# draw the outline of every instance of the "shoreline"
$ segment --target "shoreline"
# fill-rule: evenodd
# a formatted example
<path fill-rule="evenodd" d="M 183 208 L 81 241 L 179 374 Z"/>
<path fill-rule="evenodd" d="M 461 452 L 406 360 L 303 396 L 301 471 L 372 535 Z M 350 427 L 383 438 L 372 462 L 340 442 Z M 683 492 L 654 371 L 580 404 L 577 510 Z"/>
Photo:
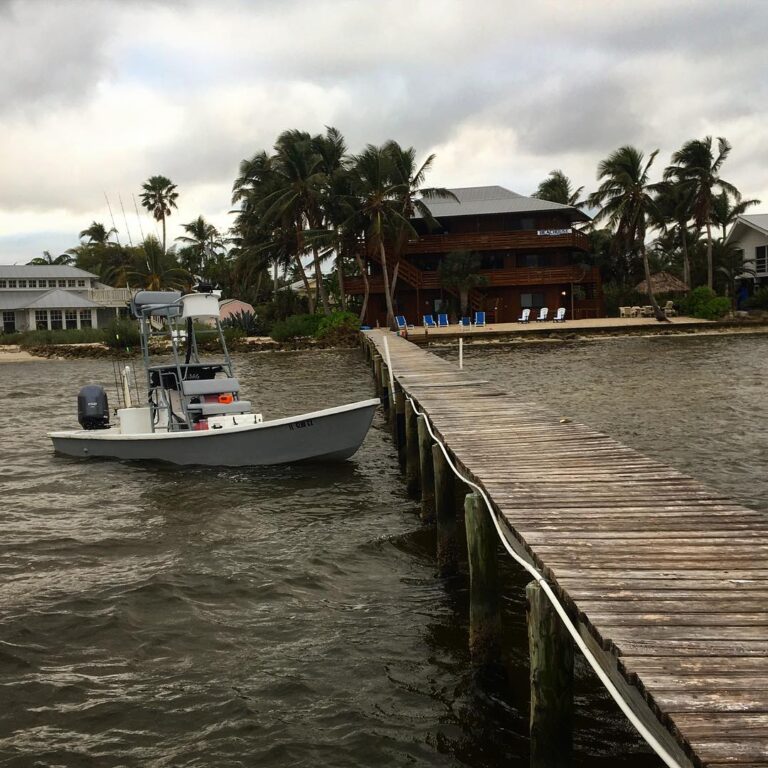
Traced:
<path fill-rule="evenodd" d="M 768 334 L 768 323 L 704 322 L 676 326 L 648 325 L 623 327 L 616 325 L 606 325 L 592 328 L 563 326 L 520 330 L 493 330 L 452 333 L 409 334 L 407 338 L 420 346 L 453 347 L 460 338 L 470 345 L 486 346 L 594 341 L 605 339 L 669 336 L 682 337 L 700 335 L 716 336 Z M 44 345 L 23 349 L 16 345 L 0 345 L 0 364 L 52 360 L 93 359 L 131 356 L 98 343 Z M 250 354 L 255 353 L 306 352 L 357 348 L 358 344 L 342 345 L 328 345 L 308 339 L 291 342 L 277 342 L 267 337 L 249 337 L 231 345 L 231 352 Z"/>

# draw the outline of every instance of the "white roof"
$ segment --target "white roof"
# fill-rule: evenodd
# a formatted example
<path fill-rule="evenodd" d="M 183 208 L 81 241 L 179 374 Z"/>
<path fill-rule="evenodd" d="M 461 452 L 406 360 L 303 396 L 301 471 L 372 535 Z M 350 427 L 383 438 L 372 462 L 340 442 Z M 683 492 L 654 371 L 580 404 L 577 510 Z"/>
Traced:
<path fill-rule="evenodd" d="M 554 211 L 569 212 L 575 220 L 589 221 L 589 217 L 574 207 L 522 195 L 497 185 L 478 187 L 454 188 L 448 190 L 455 195 L 458 201 L 448 198 L 439 198 L 431 197 L 422 199 L 435 218 L 484 214 L 519 213 Z"/>
<path fill-rule="evenodd" d="M 51 309 L 98 308 L 102 306 L 88 299 L 83 293 L 58 289 L 53 289 L 46 291 L 0 291 L 0 310 L 31 309 Z"/>
<path fill-rule="evenodd" d="M 91 278 L 96 278 L 97 275 L 72 266 L 64 265 L 0 265 L 0 279 L 29 278 L 29 279 L 44 278 L 76 279 Z"/>
<path fill-rule="evenodd" d="M 738 216 L 726 239 L 726 243 L 730 243 L 739 239 L 744 228 L 750 228 L 758 231 L 768 236 L 768 213 L 743 215 Z"/>

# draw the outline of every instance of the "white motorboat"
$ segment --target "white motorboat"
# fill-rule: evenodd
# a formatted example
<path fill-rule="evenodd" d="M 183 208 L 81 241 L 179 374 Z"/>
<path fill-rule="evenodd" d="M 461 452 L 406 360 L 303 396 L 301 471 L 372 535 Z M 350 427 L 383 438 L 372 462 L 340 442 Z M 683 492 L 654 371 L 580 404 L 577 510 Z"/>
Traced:
<path fill-rule="evenodd" d="M 128 369 L 123 371 L 119 395 L 122 407 L 117 409 L 118 424 L 110 425 L 108 401 L 103 387 L 94 384 L 82 388 L 78 396 L 78 421 L 83 429 L 50 433 L 55 451 L 72 456 L 161 461 L 184 465 L 229 466 L 258 466 L 313 461 L 342 461 L 352 456 L 362 444 L 380 400 L 372 399 L 271 421 L 252 411 L 250 402 L 240 398 L 240 384 L 236 378 L 219 321 L 219 301 L 213 293 L 199 292 L 184 295 L 170 291 L 139 291 L 131 301 L 131 312 L 140 324 L 142 353 L 146 370 L 147 403 L 133 406 Z M 215 361 L 200 361 L 195 320 L 213 321 L 212 332 L 217 334 L 222 356 Z M 173 361 L 154 365 L 150 362 L 150 339 L 159 335 L 169 338 Z"/>

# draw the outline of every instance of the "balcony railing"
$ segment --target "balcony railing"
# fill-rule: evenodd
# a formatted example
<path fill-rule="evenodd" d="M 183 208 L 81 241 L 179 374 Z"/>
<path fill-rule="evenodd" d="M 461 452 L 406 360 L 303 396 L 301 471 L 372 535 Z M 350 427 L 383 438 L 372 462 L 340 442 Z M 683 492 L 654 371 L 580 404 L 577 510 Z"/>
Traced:
<path fill-rule="evenodd" d="M 569 249 L 590 250 L 589 237 L 580 231 L 568 227 L 560 229 L 549 229 L 486 233 L 452 233 L 437 235 L 428 235 L 407 242 L 403 249 L 403 254 L 410 255 L 433 253 L 446 253 L 457 250 L 483 251 L 492 250 L 559 247 Z"/>
<path fill-rule="evenodd" d="M 120 307 L 124 306 L 130 301 L 132 294 L 132 290 L 128 288 L 108 288 L 104 289 L 90 289 L 88 297 L 93 301 L 104 306 L 115 307 Z"/>
<path fill-rule="evenodd" d="M 483 270 L 479 273 L 487 278 L 487 284 L 479 288 L 480 291 L 493 287 L 541 285 L 575 283 L 599 283 L 599 269 L 592 267 L 585 268 L 577 265 L 559 267 L 543 268 L 521 268 L 490 270 Z M 419 287 L 423 289 L 441 289 L 439 273 L 435 271 L 421 271 Z M 347 292 L 354 294 L 364 294 L 364 284 L 362 278 L 357 278 L 349 278 L 345 281 Z M 368 277 L 371 293 L 382 293 L 384 289 L 382 275 Z"/>

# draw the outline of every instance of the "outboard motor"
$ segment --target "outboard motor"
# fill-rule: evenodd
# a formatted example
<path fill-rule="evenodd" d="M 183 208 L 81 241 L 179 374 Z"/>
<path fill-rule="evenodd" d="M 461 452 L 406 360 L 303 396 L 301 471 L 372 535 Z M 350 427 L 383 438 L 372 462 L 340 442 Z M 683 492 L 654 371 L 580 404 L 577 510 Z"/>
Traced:
<path fill-rule="evenodd" d="M 103 387 L 98 385 L 87 385 L 79 391 L 77 400 L 78 404 L 78 421 L 84 430 L 109 429 L 109 412 L 107 395 Z"/>

